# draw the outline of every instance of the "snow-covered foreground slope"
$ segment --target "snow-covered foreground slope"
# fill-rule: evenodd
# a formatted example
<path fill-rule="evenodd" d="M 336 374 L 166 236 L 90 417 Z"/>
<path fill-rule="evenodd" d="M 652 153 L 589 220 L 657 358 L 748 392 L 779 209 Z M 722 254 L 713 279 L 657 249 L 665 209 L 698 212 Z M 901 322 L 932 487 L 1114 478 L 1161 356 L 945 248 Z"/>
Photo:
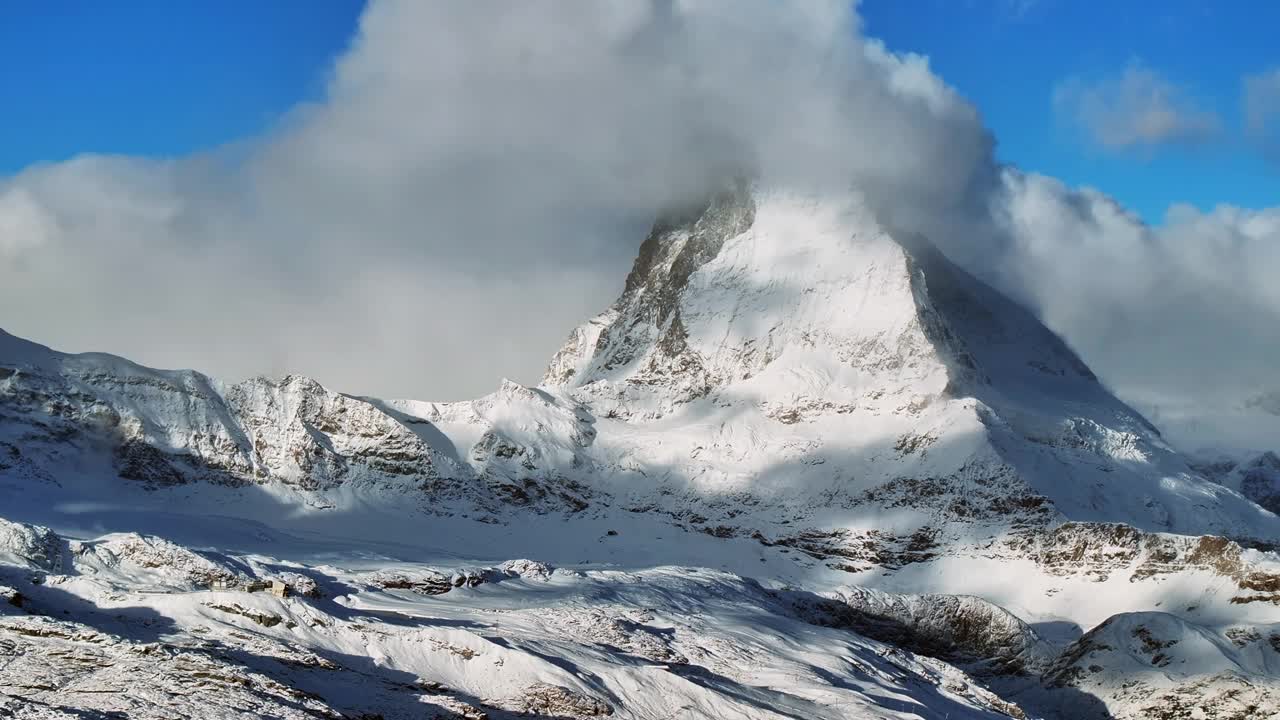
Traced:
<path fill-rule="evenodd" d="M 0 609 L 0 709 L 21 717 L 171 717 L 620 718 L 714 717 L 719 718 L 999 718 L 1022 714 L 952 666 L 843 631 L 813 625 L 759 583 L 713 570 L 665 567 L 638 572 L 555 569 L 538 562 L 514 561 L 492 568 L 448 572 L 369 556 L 357 565 L 305 567 L 257 556 L 203 555 L 143 536 L 69 543 L 41 529 L 6 524 L 0 580 L 11 602 Z M 287 575 L 309 595 L 285 598 L 233 589 L 211 592 L 201 584 L 208 574 L 221 574 L 241 586 L 249 577 Z M 37 542 L 12 540 L 22 534 L 40 536 Z M 44 547 L 54 546 L 61 555 L 51 560 Z"/>
<path fill-rule="evenodd" d="M 228 519 L 220 547 L 196 551 L 154 536 L 123 533 L 76 541 L 40 527 L 0 521 L 0 709 L 22 718 L 123 717 L 365 717 L 728 718 L 1269 717 L 1280 697 L 1280 623 L 1248 623 L 1208 613 L 1201 624 L 1160 612 L 1120 614 L 1069 644 L 1052 622 L 1029 624 L 990 602 L 972 596 L 902 595 L 853 586 L 817 592 L 707 568 L 668 566 L 632 569 L 594 565 L 566 568 L 528 560 L 481 564 L 411 562 L 396 556 L 397 546 L 349 548 L 278 534 L 269 541 L 281 557 L 222 549 L 237 544 L 238 525 Z M 288 581 L 295 594 L 286 598 L 245 590 L 251 581 L 270 578 Z M 209 590 L 212 580 L 223 580 L 227 589 Z"/>
<path fill-rule="evenodd" d="M 1242 683 L 1270 698 L 1280 671 L 1270 640 L 1280 617 L 1280 520 L 1266 507 L 1270 466 L 1189 464 L 1144 418 L 1109 394 L 1077 356 L 1031 315 L 962 271 L 922 240 L 897 236 L 869 214 L 856 196 L 800 194 L 738 183 L 704 203 L 658 223 L 644 243 L 618 303 L 573 332 L 538 388 L 505 382 L 490 396 L 467 402 L 439 403 L 350 397 L 298 376 L 225 385 L 192 371 L 158 371 L 105 355 L 68 355 L 0 332 L 0 518 L 49 526 L 61 536 L 62 550 L 10 524 L 8 569 L 38 565 L 51 579 L 37 588 L 19 571 L 11 584 L 31 600 L 22 609 L 136 639 L 137 628 L 103 629 L 78 615 L 125 602 L 188 643 L 212 626 L 223 645 L 269 642 L 327 659 L 385 682 L 440 682 L 450 690 L 404 698 L 380 690 L 368 701 L 388 718 L 429 697 L 515 713 L 528 687 L 555 687 L 580 699 L 579 715 L 604 707 L 623 717 L 884 716 L 959 717 L 1003 708 L 976 691 L 946 690 L 960 666 L 1034 715 L 1069 717 L 1194 717 L 1267 717 L 1222 700 Z M 212 548 L 228 579 L 293 572 L 315 577 L 326 598 L 284 602 L 244 593 L 228 601 L 251 615 L 212 611 L 194 587 L 221 575 L 192 558 L 176 582 L 167 569 L 184 547 Z M 417 660 L 424 647 L 371 640 L 439 628 L 496 643 L 504 670 L 476 675 Z M 354 712 L 359 682 L 327 693 L 240 653 L 211 656 L 300 702 L 292 712 Z M 496 567 L 516 556 L 575 570 L 538 581 L 508 578 L 429 597 L 413 593 L 452 585 L 437 569 Z M 1189 655 L 1163 664 L 1116 643 L 1140 625 Z M 294 617 L 263 627 L 252 615 L 320 612 L 333 637 Z M 598 615 L 621 636 L 594 645 L 580 636 Z M 880 641 L 899 649 L 904 670 L 887 669 Z M 681 658 L 639 661 L 629 642 Z M 55 586 L 82 600 L 60 606 Z"/>

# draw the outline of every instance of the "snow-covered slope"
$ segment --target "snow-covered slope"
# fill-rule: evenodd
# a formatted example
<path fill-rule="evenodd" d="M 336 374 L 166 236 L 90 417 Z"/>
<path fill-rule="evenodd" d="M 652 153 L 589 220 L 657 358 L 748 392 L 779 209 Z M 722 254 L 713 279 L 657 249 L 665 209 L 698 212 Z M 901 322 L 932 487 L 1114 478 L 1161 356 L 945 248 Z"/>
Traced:
<path fill-rule="evenodd" d="M 155 371 L 109 355 L 67 355 L 0 332 L 0 516 L 50 525 L 77 544 L 62 546 L 28 526 L 0 525 L 0 565 L 39 569 L 94 605 L 109 604 L 106 587 L 178 623 L 177 636 L 199 635 L 191 591 L 216 576 L 237 583 L 271 568 L 346 582 L 343 603 L 489 625 L 488 584 L 443 596 L 476 600 L 464 608 L 428 596 L 454 582 L 439 566 L 481 568 L 522 556 L 584 571 L 546 585 L 501 581 L 501 602 L 536 611 L 503 630 L 500 646 L 570 672 L 497 677 L 449 675 L 450 699 L 506 711 L 534 685 L 548 701 L 648 718 L 679 698 L 694 716 L 935 716 L 956 663 L 1037 713 L 1107 712 L 1119 717 L 1150 707 L 1119 691 L 1131 675 L 1154 689 L 1200 683 L 1199 702 L 1244 682 L 1271 687 L 1279 674 L 1267 656 L 1235 675 L 1236 651 L 1204 654 L 1162 684 L 1136 674 L 1132 652 L 1099 653 L 1078 673 L 1080 642 L 1136 613 L 1155 613 L 1200 638 L 1267 637 L 1280 616 L 1280 520 L 1265 506 L 1275 480 L 1251 465 L 1192 466 L 1142 416 L 1113 397 L 1069 348 L 1024 310 L 952 264 L 924 239 L 904 236 L 878 222 L 855 193 L 831 195 L 785 191 L 745 181 L 654 225 L 615 305 L 572 332 L 537 388 L 508 382 L 478 401 L 438 403 L 353 397 L 298 376 L 225 385 L 192 371 Z M 606 636 L 645 614 L 702 617 L 687 637 L 719 638 L 700 651 L 670 645 L 669 623 L 606 651 L 552 641 L 582 615 L 614 612 Z M 407 669 L 420 646 L 372 643 L 373 631 L 349 627 L 366 640 L 341 650 L 424 679 L 444 672 L 435 666 Z M 681 656 L 698 670 L 640 680 L 614 650 L 629 644 Z M 275 625 L 242 636 L 270 635 L 296 652 L 340 652 L 330 639 Z M 900 674 L 868 659 L 887 651 L 858 632 L 935 658 Z M 256 595 L 217 602 L 247 618 L 283 611 Z M 979 717 L 1000 704 L 967 690 L 943 697 Z M 765 656 L 755 674 L 727 673 L 734 661 Z M 735 628 L 748 617 L 777 634 L 747 636 Z M 18 594 L 35 593 L 23 571 L 6 583 Z M 280 674 L 245 665 L 295 690 Z"/>
<path fill-rule="evenodd" d="M 817 626 L 796 615 L 756 582 L 712 570 L 668 567 L 639 572 L 563 570 L 524 560 L 465 574 L 465 580 L 424 588 L 387 578 L 451 574 L 410 564 L 365 574 L 357 567 L 296 568 L 313 580 L 310 597 L 279 598 L 260 593 L 171 585 L 167 593 L 140 581 L 122 588 L 119 574 L 131 565 L 161 577 L 190 578 L 193 570 L 241 567 L 253 577 L 283 574 L 257 556 L 222 556 L 216 562 L 184 548 L 141 537 L 69 543 L 46 530 L 0 522 L 7 562 L 0 566 L 0 585 L 22 587 L 0 611 L 0 713 L 19 718 L 123 717 L 142 718 L 278 717 L 283 718 L 670 718 L 997 718 L 1024 715 L 952 666 L 843 631 Z M 65 545 L 70 566 L 46 573 L 46 556 L 18 537 L 42 537 Z"/>
<path fill-rule="evenodd" d="M 1064 652 L 1047 676 L 1047 688 L 1035 691 L 1048 694 L 1066 689 L 1082 691 L 1103 701 L 1106 706 L 1124 708 L 1114 717 L 1127 718 L 1171 717 L 1238 718 L 1270 718 L 1280 711 L 1280 687 L 1274 678 L 1280 667 L 1280 626 L 1237 626 L 1219 633 L 1163 612 L 1118 614 L 1084 636 Z M 1079 713 L 1077 718 L 1112 717 L 1100 707 L 1096 713 Z"/>

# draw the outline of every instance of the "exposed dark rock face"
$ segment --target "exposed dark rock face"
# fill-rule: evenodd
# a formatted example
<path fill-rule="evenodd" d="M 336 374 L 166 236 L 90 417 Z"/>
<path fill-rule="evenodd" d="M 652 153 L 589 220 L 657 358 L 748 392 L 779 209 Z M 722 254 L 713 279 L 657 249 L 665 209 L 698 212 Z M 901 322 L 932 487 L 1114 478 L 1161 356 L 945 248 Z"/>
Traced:
<path fill-rule="evenodd" d="M 269 628 L 285 623 L 287 627 L 294 627 L 294 623 L 287 621 L 279 615 L 250 608 L 246 608 L 238 604 L 205 603 L 207 607 L 226 613 L 246 618 L 261 626 Z"/>
<path fill-rule="evenodd" d="M 539 684 L 528 688 L 511 703 L 524 713 L 542 715 L 552 717 L 575 718 L 590 718 L 613 715 L 613 709 L 608 705 L 600 701 L 562 687 L 545 684 Z"/>
<path fill-rule="evenodd" d="M 1242 598 L 1269 599 L 1266 594 L 1280 592 L 1280 575 L 1255 568 L 1243 558 L 1243 548 L 1236 542 L 1217 536 L 1188 537 L 1144 532 L 1123 524 L 1068 522 L 1046 531 L 1034 531 L 1008 541 L 1017 552 L 1033 558 L 1052 575 L 1083 575 L 1100 583 L 1118 572 L 1133 582 L 1193 570 L 1205 570 L 1232 579 L 1245 594 Z"/>
<path fill-rule="evenodd" d="M 847 628 L 872 638 L 922 654 L 951 662 L 983 675 L 1037 675 L 1048 666 L 1053 656 L 1053 650 L 1025 623 L 1001 607 L 976 597 L 939 594 L 901 595 L 881 592 L 865 588 L 850 588 L 826 597 L 795 593 L 780 593 L 781 599 L 788 600 L 799 614 L 812 622 L 826 626 Z"/>
<path fill-rule="evenodd" d="M 649 233 L 626 280 L 622 296 L 603 317 L 594 342 L 584 337 L 583 342 L 591 341 L 589 366 L 585 370 L 586 379 L 640 362 L 629 381 L 670 390 L 673 384 L 680 385 L 678 403 L 705 396 L 718 381 L 687 344 L 687 333 L 680 311 L 680 302 L 695 271 L 715 258 L 727 240 L 749 230 L 754 220 L 755 206 L 749 181 L 740 179 L 702 204 L 660 218 Z M 576 347 L 560 352 L 547 370 L 546 383 L 586 382 L 572 362 L 589 349 Z"/>

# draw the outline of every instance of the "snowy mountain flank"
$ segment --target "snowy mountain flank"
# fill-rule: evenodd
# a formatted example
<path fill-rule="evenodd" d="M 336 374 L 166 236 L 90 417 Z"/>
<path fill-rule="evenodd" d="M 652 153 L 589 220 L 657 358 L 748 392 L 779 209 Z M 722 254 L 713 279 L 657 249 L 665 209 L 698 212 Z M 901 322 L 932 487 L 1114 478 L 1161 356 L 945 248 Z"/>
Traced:
<path fill-rule="evenodd" d="M 508 382 L 479 400 L 443 403 L 347 396 L 300 376 L 226 384 L 192 371 L 153 370 L 107 354 L 64 354 L 0 331 L 0 601 L 0 709 L 17 717 L 746 718 L 1280 718 L 1280 465 L 1270 453 L 1251 461 L 1187 459 L 1144 418 L 1112 395 L 1069 348 L 1031 314 L 950 262 L 927 241 L 882 225 L 857 194 L 800 193 L 743 180 L 654 224 L 614 305 L 573 331 L 536 388 Z M 289 598 L 245 590 L 270 578 L 289 583 Z"/>

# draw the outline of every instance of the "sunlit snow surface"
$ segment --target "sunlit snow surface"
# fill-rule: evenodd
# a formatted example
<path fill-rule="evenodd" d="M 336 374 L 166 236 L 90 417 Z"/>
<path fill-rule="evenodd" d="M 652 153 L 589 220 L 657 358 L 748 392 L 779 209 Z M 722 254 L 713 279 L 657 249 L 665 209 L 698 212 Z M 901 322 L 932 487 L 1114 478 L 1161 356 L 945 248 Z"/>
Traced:
<path fill-rule="evenodd" d="M 1211 472 L 1174 451 L 1149 423 L 1106 391 L 1071 350 L 1027 313 L 953 266 L 922 241 L 893 238 L 856 200 L 773 191 L 743 184 L 648 238 L 619 303 L 573 332 L 538 388 L 508 382 L 475 402 L 437 403 L 344 396 L 300 376 L 225 384 L 191 371 L 155 371 L 106 355 L 67 355 L 0 333 L 0 573 L 0 709 L 22 717 L 487 717 L 794 718 L 858 717 L 1267 718 L 1280 703 L 1280 561 L 1264 547 L 1280 540 L 1280 519 L 1253 501 L 1252 464 Z M 215 580 L 284 579 L 313 597 L 207 590 Z"/>
<path fill-rule="evenodd" d="M 536 717 L 586 717 L 611 713 L 616 717 L 996 717 L 1006 705 L 954 668 L 844 631 L 816 626 L 799 617 L 788 602 L 754 581 L 717 570 L 675 567 L 627 570 L 596 567 L 554 568 L 541 563 L 517 562 L 493 566 L 415 563 L 380 553 L 377 544 L 314 543 L 266 530 L 247 543 L 274 545 L 284 557 L 297 553 L 318 564 L 306 565 L 265 555 L 209 551 L 194 553 L 147 538 L 114 535 L 87 542 L 68 541 L 4 522 L 0 527 L 1 584 L 21 589 L 21 608 L 6 605 L 0 620 L 0 706 L 22 717 L 75 717 L 71 709 L 129 713 L 128 717 L 320 717 L 379 712 L 385 717 L 454 717 L 482 711 L 494 718 L 525 711 Z M 275 598 L 264 592 L 208 591 L 200 586 L 210 573 L 272 577 L 299 575 L 315 580 L 317 597 Z M 414 579 L 442 576 L 452 585 L 454 575 L 473 579 L 436 596 L 415 593 Z M 247 524 L 226 523 L 225 547 L 241 544 Z M 212 533 L 217 522 L 210 519 L 199 532 Z M 407 553 L 407 546 L 392 545 L 385 552 Z"/>

